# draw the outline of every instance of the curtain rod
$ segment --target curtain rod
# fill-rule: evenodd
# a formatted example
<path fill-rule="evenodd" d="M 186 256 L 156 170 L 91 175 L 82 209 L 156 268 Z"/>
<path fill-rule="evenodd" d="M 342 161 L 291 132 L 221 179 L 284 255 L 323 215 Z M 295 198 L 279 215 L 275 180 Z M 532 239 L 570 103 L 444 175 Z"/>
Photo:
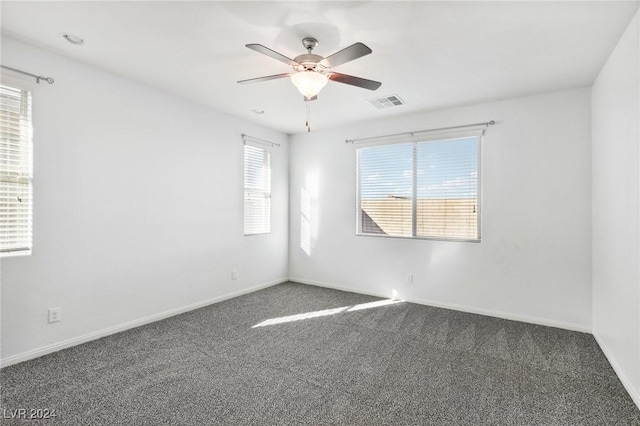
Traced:
<path fill-rule="evenodd" d="M 488 127 L 497 123 L 493 120 L 490 121 L 479 123 L 463 125 L 447 127 L 430 129 L 410 132 L 406 132 L 394 134 L 379 136 L 357 139 L 349 139 L 345 140 L 345 143 L 353 143 L 366 141 L 371 140 L 387 138 L 399 136 L 404 135 L 408 135 L 412 137 L 417 133 L 423 133 L 436 131 L 449 130 L 471 127 L 483 126 Z"/>
<path fill-rule="evenodd" d="M 280 147 L 280 144 L 272 142 L 262 139 L 247 135 L 243 133 L 244 134 L 241 134 L 243 139 L 248 138 L 262 143 L 267 144 L 273 147 L 273 146 L 277 146 Z"/>
<path fill-rule="evenodd" d="M 35 78 L 38 84 L 40 83 L 40 80 L 43 80 L 50 84 L 54 84 L 54 79 L 50 77 L 39 76 L 34 74 L 17 69 L 8 66 L 2 65 L 0 65 L 0 67 L 19 73 Z"/>

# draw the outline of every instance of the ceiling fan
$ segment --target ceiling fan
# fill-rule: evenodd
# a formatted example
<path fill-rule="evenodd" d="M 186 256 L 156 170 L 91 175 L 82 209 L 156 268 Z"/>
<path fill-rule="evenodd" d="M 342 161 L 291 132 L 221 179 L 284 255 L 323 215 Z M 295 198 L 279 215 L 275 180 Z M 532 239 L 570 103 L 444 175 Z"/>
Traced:
<path fill-rule="evenodd" d="M 311 37 L 306 37 L 301 41 L 307 52 L 291 59 L 279 53 L 260 44 L 247 44 L 246 47 L 289 65 L 293 68 L 291 72 L 237 81 L 241 84 L 260 82 L 281 78 L 290 77 L 292 82 L 304 96 L 306 100 L 317 100 L 317 95 L 329 80 L 370 90 L 375 90 L 382 86 L 380 82 L 334 72 L 332 68 L 372 53 L 371 49 L 362 43 L 355 43 L 325 58 L 312 53 L 313 49 L 318 45 L 318 41 Z"/>

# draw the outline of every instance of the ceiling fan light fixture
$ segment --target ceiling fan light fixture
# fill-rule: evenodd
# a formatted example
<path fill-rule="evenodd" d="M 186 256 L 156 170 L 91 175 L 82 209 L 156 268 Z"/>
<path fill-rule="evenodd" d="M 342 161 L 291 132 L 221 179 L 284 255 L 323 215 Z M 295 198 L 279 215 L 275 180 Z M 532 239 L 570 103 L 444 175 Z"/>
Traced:
<path fill-rule="evenodd" d="M 329 78 L 325 75 L 309 69 L 308 71 L 298 72 L 291 75 L 291 81 L 305 98 L 310 99 L 316 96 L 327 83 Z"/>

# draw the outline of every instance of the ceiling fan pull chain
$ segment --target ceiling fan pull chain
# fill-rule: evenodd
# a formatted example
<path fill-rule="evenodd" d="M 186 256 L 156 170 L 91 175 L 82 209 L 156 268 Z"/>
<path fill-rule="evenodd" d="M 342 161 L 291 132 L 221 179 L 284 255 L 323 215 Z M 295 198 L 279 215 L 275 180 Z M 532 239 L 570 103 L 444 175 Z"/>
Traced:
<path fill-rule="evenodd" d="M 310 134 L 310 105 L 308 102 L 306 105 L 306 124 L 307 130 Z"/>

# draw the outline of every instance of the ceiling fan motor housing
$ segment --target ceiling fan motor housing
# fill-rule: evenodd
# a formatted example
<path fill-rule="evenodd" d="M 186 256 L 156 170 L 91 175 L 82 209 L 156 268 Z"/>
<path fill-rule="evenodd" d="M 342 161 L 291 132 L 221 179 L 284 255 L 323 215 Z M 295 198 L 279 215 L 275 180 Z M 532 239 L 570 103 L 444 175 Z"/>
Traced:
<path fill-rule="evenodd" d="M 321 71 L 326 68 L 319 63 L 325 58 L 316 54 L 307 53 L 295 57 L 294 61 L 300 65 L 294 66 L 294 70 L 299 71 Z"/>
<path fill-rule="evenodd" d="M 318 40 L 312 37 L 307 37 L 302 40 L 303 45 L 308 52 L 305 54 L 299 55 L 294 58 L 294 61 L 300 65 L 293 66 L 294 70 L 298 72 L 303 71 L 311 71 L 322 72 L 326 67 L 319 63 L 325 58 L 311 53 L 314 48 L 318 46 Z"/>

